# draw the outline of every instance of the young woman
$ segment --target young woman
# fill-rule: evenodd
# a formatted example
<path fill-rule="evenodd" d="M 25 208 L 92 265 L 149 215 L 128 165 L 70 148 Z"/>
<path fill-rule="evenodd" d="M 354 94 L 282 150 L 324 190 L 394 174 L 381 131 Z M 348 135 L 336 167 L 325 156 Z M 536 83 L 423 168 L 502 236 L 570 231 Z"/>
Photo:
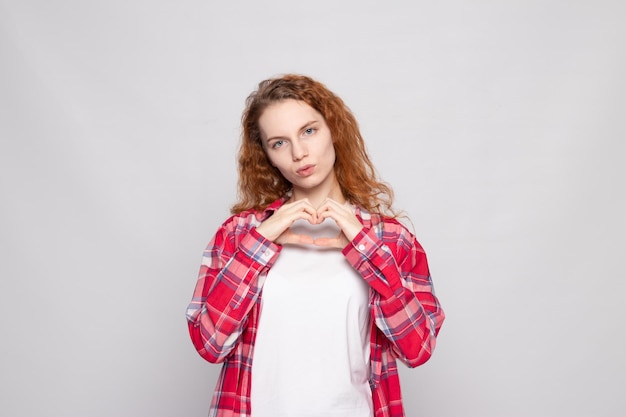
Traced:
<path fill-rule="evenodd" d="M 434 293 L 425 253 L 413 235 L 394 218 L 391 189 L 377 179 L 355 119 L 342 100 L 317 81 L 297 74 L 261 81 L 257 90 L 248 97 L 242 119 L 243 129 L 239 158 L 239 200 L 232 208 L 234 215 L 223 223 L 205 251 L 195 291 L 187 312 L 190 336 L 199 354 L 211 363 L 224 363 L 211 404 L 210 416 L 295 417 L 404 417 L 396 359 L 414 368 L 430 358 L 444 314 Z"/>

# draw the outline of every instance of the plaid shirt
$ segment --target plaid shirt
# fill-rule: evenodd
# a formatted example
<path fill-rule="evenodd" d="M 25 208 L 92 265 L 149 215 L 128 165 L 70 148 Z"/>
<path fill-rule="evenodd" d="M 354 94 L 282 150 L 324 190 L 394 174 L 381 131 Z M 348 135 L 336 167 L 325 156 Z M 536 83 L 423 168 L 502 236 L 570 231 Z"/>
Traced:
<path fill-rule="evenodd" d="M 198 353 L 210 363 L 224 363 L 211 404 L 210 417 L 242 417 L 251 415 L 250 395 L 252 363 L 255 339 L 260 313 L 260 301 L 264 279 L 280 253 L 281 247 L 258 233 L 255 228 L 284 203 L 285 199 L 279 199 L 262 212 L 246 211 L 230 217 L 217 232 L 205 251 L 193 297 L 187 309 L 187 319 L 191 338 Z M 370 349 L 370 381 L 375 417 L 404 417 L 396 357 L 410 367 L 421 365 L 429 359 L 435 346 L 437 334 L 444 319 L 444 314 L 434 293 L 425 253 L 413 235 L 396 220 L 369 213 L 357 207 L 356 215 L 364 227 L 356 237 L 341 251 L 348 261 L 370 285 L 370 307 L 372 322 Z"/>

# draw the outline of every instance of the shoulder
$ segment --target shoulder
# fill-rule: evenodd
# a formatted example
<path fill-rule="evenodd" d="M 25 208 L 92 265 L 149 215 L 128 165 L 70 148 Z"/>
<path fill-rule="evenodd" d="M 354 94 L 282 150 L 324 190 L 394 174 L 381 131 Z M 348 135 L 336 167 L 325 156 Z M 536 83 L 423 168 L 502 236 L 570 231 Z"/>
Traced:
<path fill-rule="evenodd" d="M 423 252 L 423 248 L 417 240 L 415 236 L 398 218 L 386 216 L 378 213 L 370 213 L 363 209 L 357 208 L 357 216 L 366 227 L 375 231 L 377 236 L 387 245 L 395 247 L 398 250 L 410 251 L 415 250 Z"/>
<path fill-rule="evenodd" d="M 272 213 L 284 204 L 285 199 L 282 198 L 275 201 L 263 210 L 249 209 L 232 215 L 224 221 L 221 228 L 230 232 L 247 232 L 250 228 L 258 226 L 266 219 L 272 215 Z"/>
<path fill-rule="evenodd" d="M 355 209 L 355 213 L 358 219 L 368 228 L 379 228 L 384 231 L 399 234 L 411 233 L 397 218 L 383 215 L 379 213 L 372 213 L 356 205 Z"/>
<path fill-rule="evenodd" d="M 242 212 L 238 213 L 232 215 L 223 222 L 221 228 L 227 231 L 232 231 L 248 229 L 260 223 L 257 219 L 258 215 L 257 211 L 253 210 L 247 210 Z"/>

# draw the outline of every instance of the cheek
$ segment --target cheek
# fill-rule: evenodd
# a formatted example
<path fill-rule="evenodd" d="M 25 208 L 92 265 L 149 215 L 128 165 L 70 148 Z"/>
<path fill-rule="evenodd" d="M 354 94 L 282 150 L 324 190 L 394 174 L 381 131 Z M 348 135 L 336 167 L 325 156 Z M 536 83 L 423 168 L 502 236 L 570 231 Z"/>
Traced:
<path fill-rule="evenodd" d="M 336 159 L 336 153 L 335 149 L 334 144 L 331 139 L 328 144 L 326 149 L 325 152 L 328 156 L 329 159 L 332 159 L 333 164 L 334 163 Z"/>
<path fill-rule="evenodd" d="M 282 173 L 285 168 L 286 164 L 284 159 L 286 158 L 280 156 L 282 156 L 282 155 L 274 153 L 271 157 L 269 154 L 266 154 L 269 162 L 272 166 L 276 168 Z"/>

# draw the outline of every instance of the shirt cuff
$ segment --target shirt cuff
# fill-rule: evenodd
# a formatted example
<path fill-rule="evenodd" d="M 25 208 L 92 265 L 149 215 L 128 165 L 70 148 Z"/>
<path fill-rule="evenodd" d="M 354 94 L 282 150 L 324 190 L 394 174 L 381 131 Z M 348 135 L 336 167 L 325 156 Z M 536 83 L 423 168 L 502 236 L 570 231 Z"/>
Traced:
<path fill-rule="evenodd" d="M 258 263 L 264 266 L 271 266 L 280 252 L 281 247 L 257 232 L 256 228 L 252 228 L 247 235 L 242 238 L 239 245 L 239 249 L 253 260 Z"/>
<path fill-rule="evenodd" d="M 370 258 L 374 254 L 377 249 L 377 244 L 376 242 L 377 238 L 374 233 L 374 235 L 370 237 L 370 229 L 363 228 L 355 237 L 342 251 L 345 256 L 350 258 L 350 254 L 355 255 L 354 251 L 366 258 Z"/>

